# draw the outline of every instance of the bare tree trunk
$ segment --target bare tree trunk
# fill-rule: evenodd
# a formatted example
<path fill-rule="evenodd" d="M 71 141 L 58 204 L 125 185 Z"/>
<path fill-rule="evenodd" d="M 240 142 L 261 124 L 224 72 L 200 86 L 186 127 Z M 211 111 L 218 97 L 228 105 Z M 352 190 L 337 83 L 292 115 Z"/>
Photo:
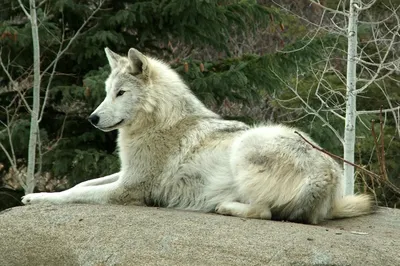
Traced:
<path fill-rule="evenodd" d="M 347 68 L 346 79 L 342 74 L 340 69 L 336 67 L 337 54 L 344 51 L 335 44 L 326 46 L 327 59 L 324 65 L 316 64 L 316 68 L 312 68 L 312 74 L 318 79 L 315 94 L 320 103 L 309 103 L 309 94 L 305 96 L 301 95 L 298 90 L 299 76 L 296 76 L 295 86 L 291 86 L 288 82 L 281 80 L 291 90 L 295 97 L 291 99 L 284 97 L 279 104 L 284 108 L 294 110 L 293 106 L 286 104 L 291 102 L 300 100 L 306 115 L 311 115 L 317 118 L 335 134 L 337 138 L 343 145 L 344 151 L 342 156 L 345 160 L 354 164 L 356 135 L 356 122 L 358 118 L 361 125 L 370 130 L 369 122 L 363 120 L 369 119 L 364 115 L 380 114 L 392 112 L 396 129 L 400 129 L 399 117 L 398 113 L 400 109 L 396 101 L 396 97 L 388 94 L 386 88 L 385 81 L 398 81 L 397 77 L 400 66 L 400 58 L 397 52 L 399 44 L 398 37 L 400 33 L 400 19 L 398 15 L 399 5 L 387 4 L 383 13 L 377 14 L 375 9 L 370 9 L 373 5 L 383 1 L 371 0 L 366 1 L 356 0 L 342 1 L 343 5 L 338 5 L 336 10 L 325 6 L 318 0 L 308 0 L 314 5 L 324 10 L 320 19 L 321 23 L 316 24 L 310 20 L 310 24 L 317 27 L 312 39 L 322 30 L 340 36 L 347 31 L 348 48 L 347 53 Z M 357 95 L 369 92 L 372 84 L 380 89 L 390 108 L 375 110 L 363 110 L 357 111 L 356 102 Z M 354 168 L 351 164 L 344 163 L 343 190 L 345 195 L 354 195 L 354 183 L 355 179 Z M 343 138 L 333 125 L 324 117 L 328 114 L 332 115 L 345 121 L 344 134 Z M 358 43 L 357 24 L 363 25 L 369 39 Z M 342 82 L 346 87 L 346 95 L 343 95 L 334 82 L 332 85 L 332 76 L 336 76 L 338 81 Z M 366 21 L 359 21 L 359 13 L 367 11 Z M 325 22 L 325 12 L 331 14 L 329 19 L 330 23 Z M 297 49 L 284 52 L 289 53 L 299 51 L 306 46 Z M 385 183 L 390 189 L 396 192 L 389 183 Z M 288 12 L 293 11 L 277 4 Z M 345 100 L 345 108 L 343 108 L 342 96 Z M 350 3 L 348 11 L 346 3 Z M 305 17 L 298 17 L 307 21 Z"/>
<path fill-rule="evenodd" d="M 39 129 L 38 120 L 40 109 L 40 87 L 41 83 L 40 70 L 40 49 L 38 32 L 37 19 L 35 0 L 30 0 L 30 19 L 32 32 L 33 48 L 33 55 L 34 61 L 33 65 L 34 69 L 33 96 L 33 105 L 31 114 L 30 133 L 29 141 L 28 158 L 28 166 L 27 170 L 26 183 L 27 187 L 25 191 L 25 195 L 33 192 L 35 185 L 35 176 L 36 154 L 37 145 Z"/>
<path fill-rule="evenodd" d="M 344 143 L 344 159 L 354 164 L 355 137 L 356 119 L 356 85 L 357 79 L 356 72 L 357 42 L 357 25 L 358 19 L 357 0 L 351 0 L 349 10 L 348 39 L 347 73 L 346 76 L 347 80 L 346 85 L 347 89 L 346 96 L 346 111 L 345 120 Z M 345 195 L 349 195 L 354 194 L 354 168 L 351 164 L 344 163 L 344 187 Z"/>
<path fill-rule="evenodd" d="M 64 53 L 68 50 L 72 43 L 81 33 L 87 24 L 100 9 L 105 0 L 99 0 L 98 5 L 80 27 L 68 42 L 64 48 L 64 31 L 62 34 L 59 50 L 56 54 L 55 58 L 44 70 L 42 74 L 40 71 L 40 47 L 38 31 L 36 8 L 35 0 L 29 0 L 30 10 L 28 12 L 21 0 L 18 0 L 19 5 L 31 23 L 33 46 L 33 68 L 34 72 L 33 93 L 33 104 L 32 109 L 22 96 L 21 98 L 25 104 L 31 115 L 30 131 L 28 153 L 28 162 L 27 175 L 25 181 L 21 181 L 21 183 L 24 188 L 26 194 L 32 193 L 36 184 L 35 176 L 36 166 L 36 159 L 39 137 L 39 124 L 42 119 L 47 100 L 51 82 L 55 74 L 56 67 L 58 62 Z M 48 72 L 52 68 L 46 88 L 42 105 L 42 110 L 40 110 L 40 99 L 41 75 Z M 12 81 L 11 75 L 7 70 L 0 58 L 0 66 Z M 10 161 L 12 159 L 7 152 L 2 144 L 0 142 L 0 149 L 6 152 L 6 154 Z"/>

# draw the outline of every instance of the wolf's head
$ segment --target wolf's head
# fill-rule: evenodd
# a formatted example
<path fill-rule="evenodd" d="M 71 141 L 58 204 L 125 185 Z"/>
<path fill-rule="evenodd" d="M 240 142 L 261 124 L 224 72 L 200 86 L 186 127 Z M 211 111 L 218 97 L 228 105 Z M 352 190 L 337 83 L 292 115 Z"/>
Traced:
<path fill-rule="evenodd" d="M 137 113 L 144 108 L 151 109 L 150 103 L 145 103 L 148 88 L 151 83 L 152 75 L 152 68 L 149 61 L 152 60 L 135 49 L 131 48 L 128 53 L 128 57 L 121 56 L 113 52 L 109 49 L 105 47 L 105 52 L 111 68 L 111 72 L 105 83 L 106 93 L 106 97 L 93 113 L 89 116 L 88 120 L 96 127 L 104 131 L 110 131 L 124 126 L 130 123 Z"/>
<path fill-rule="evenodd" d="M 110 131 L 115 129 L 128 128 L 135 130 L 137 128 L 142 128 L 146 125 L 148 126 L 169 127 L 184 117 L 189 115 L 196 116 L 219 117 L 216 114 L 206 108 L 190 91 L 177 73 L 166 64 L 156 59 L 144 55 L 135 49 L 131 48 L 128 53 L 127 57 L 120 56 L 106 47 L 105 52 L 111 68 L 111 72 L 105 83 L 106 91 L 106 97 L 93 113 L 89 117 L 89 121 L 96 127 L 104 131 Z"/>

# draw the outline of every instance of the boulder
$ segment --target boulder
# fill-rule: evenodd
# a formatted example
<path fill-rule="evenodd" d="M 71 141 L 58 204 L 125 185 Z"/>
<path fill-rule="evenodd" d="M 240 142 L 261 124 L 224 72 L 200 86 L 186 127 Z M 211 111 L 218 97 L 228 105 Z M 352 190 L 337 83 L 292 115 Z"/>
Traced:
<path fill-rule="evenodd" d="M 379 208 L 377 213 L 372 215 L 342 220 L 328 221 L 316 226 L 278 221 L 268 221 L 158 208 L 127 206 L 76 205 L 33 205 L 13 208 L 0 213 L 0 265 L 8 266 L 63 265 L 231 265 L 392 265 L 400 265 L 400 210 L 384 208 Z"/>

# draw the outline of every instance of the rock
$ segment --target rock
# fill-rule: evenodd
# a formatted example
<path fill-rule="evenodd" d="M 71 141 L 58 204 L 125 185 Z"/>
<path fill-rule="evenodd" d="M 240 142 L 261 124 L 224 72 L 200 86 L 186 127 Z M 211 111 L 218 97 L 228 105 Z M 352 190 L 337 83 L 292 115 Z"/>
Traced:
<path fill-rule="evenodd" d="M 33 205 L 13 208 L 0 213 L 0 265 L 10 266 L 61 265 L 224 265 L 377 265 L 400 265 L 400 210 L 380 208 L 375 215 L 326 222 L 317 226 L 284 222 L 247 219 L 217 215 L 158 208 L 126 206 L 74 205 Z"/>

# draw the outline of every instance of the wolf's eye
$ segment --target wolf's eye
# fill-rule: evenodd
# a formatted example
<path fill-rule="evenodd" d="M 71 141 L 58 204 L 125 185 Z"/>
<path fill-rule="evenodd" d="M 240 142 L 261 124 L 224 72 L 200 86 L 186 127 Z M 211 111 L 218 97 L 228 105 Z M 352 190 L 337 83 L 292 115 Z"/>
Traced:
<path fill-rule="evenodd" d="M 119 91 L 118 92 L 116 96 L 118 97 L 121 96 L 125 93 L 125 91 L 121 90 Z"/>

